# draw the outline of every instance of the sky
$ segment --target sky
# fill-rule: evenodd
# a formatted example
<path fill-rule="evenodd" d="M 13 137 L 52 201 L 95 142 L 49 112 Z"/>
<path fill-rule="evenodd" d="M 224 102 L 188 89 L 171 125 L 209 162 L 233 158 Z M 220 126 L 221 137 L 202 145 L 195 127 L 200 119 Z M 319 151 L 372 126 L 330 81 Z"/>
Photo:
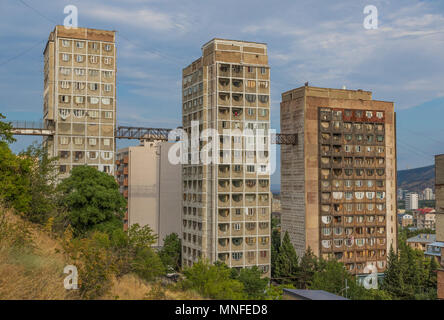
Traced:
<path fill-rule="evenodd" d="M 394 101 L 400 123 L 398 133 L 398 169 L 406 169 L 433 164 L 433 154 L 444 153 L 444 124 L 438 114 L 443 115 L 444 101 L 444 1 L 394 0 L 303 0 L 273 1 L 227 0 L 223 1 L 201 0 L 101 0 L 0 0 L 0 111 L 11 120 L 38 120 L 42 118 L 43 50 L 50 33 L 56 24 L 64 24 L 64 6 L 71 5 L 77 6 L 79 26 L 117 31 L 118 68 L 117 107 L 117 124 L 126 125 L 176 128 L 181 123 L 181 69 L 201 55 L 201 46 L 214 37 L 267 43 L 271 73 L 271 126 L 279 132 L 279 106 L 281 93 L 309 82 L 313 86 L 370 90 L 376 100 Z M 364 7 L 374 5 L 378 11 L 378 29 L 364 29 Z M 38 138 L 21 136 L 12 148 L 19 151 Z M 279 184 L 279 170 L 272 178 L 272 183 Z M 118 147 L 126 146 L 132 142 L 119 140 Z"/>

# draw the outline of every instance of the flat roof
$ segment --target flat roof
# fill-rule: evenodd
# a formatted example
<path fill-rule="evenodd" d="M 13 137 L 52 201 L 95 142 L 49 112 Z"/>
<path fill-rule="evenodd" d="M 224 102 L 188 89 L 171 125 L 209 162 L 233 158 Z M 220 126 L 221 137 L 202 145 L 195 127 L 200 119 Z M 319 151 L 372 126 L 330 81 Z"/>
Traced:
<path fill-rule="evenodd" d="M 283 291 L 286 292 L 291 295 L 296 296 L 305 300 L 349 300 L 347 298 L 333 294 L 329 292 L 322 290 L 313 290 L 291 289 L 285 289 L 284 287 Z"/>
<path fill-rule="evenodd" d="M 234 42 L 249 43 L 254 44 L 267 45 L 266 43 L 258 42 L 249 41 L 241 40 L 228 39 L 218 38 L 214 38 L 210 40 L 203 45 L 202 48 L 206 47 L 209 44 L 214 41 L 229 41 Z"/>

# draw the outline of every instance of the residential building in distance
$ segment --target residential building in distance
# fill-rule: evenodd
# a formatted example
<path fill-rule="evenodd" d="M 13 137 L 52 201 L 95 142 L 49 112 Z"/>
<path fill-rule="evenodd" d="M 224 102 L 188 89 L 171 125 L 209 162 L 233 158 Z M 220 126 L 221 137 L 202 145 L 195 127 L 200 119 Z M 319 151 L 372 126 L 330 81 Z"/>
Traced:
<path fill-rule="evenodd" d="M 164 237 L 174 232 L 181 236 L 181 225 L 180 227 L 182 198 L 181 175 L 181 164 L 173 165 L 168 161 L 168 152 L 174 143 L 158 141 L 141 141 L 141 145 L 129 147 L 119 150 L 116 157 L 116 176 L 121 192 L 127 200 L 128 205 L 124 220 L 124 227 L 126 231 L 131 225 L 138 224 L 142 226 L 149 225 L 158 237 L 156 246 L 162 246 Z"/>
<path fill-rule="evenodd" d="M 306 86 L 282 93 L 281 107 L 281 133 L 286 134 L 298 134 L 298 142 L 296 146 L 281 145 L 281 220 L 282 236 L 288 231 L 291 241 L 300 257 L 308 247 L 317 255 L 326 258 L 333 257 L 344 263 L 347 269 L 354 274 L 365 274 L 364 268 L 369 265 L 377 268 L 379 275 L 386 269 L 387 253 L 391 246 L 397 250 L 396 158 L 395 115 L 393 103 L 373 100 L 371 91 L 335 89 Z"/>
<path fill-rule="evenodd" d="M 425 188 L 423 191 L 423 199 L 426 200 L 433 200 L 435 199 L 434 195 L 433 190 L 432 188 Z"/>
<path fill-rule="evenodd" d="M 116 106 L 116 57 L 115 32 L 102 30 L 83 28 L 72 28 L 68 29 L 63 26 L 56 26 L 50 35 L 44 51 L 44 89 L 43 118 L 46 126 L 54 129 L 55 135 L 44 138 L 44 143 L 47 147 L 50 156 L 59 156 L 58 165 L 62 177 L 68 175 L 71 169 L 78 165 L 89 165 L 113 175 L 115 146 Z"/>
<path fill-rule="evenodd" d="M 410 227 L 408 226 L 413 226 L 414 222 L 413 220 L 413 216 L 409 214 L 403 214 L 402 216 L 401 214 L 400 224 L 402 227 L 403 228 Z"/>
<path fill-rule="evenodd" d="M 436 240 L 442 244 L 444 241 L 444 154 L 435 156 L 435 199 L 436 201 L 435 205 L 436 211 Z M 441 258 L 441 268 L 437 272 L 437 293 L 438 299 L 444 299 L 444 262 Z M 441 257 L 444 257 L 444 248 L 441 246 Z"/>
<path fill-rule="evenodd" d="M 414 225 L 419 229 L 428 229 L 435 230 L 435 209 L 431 208 L 422 208 L 414 211 L 413 215 Z"/>
<path fill-rule="evenodd" d="M 424 253 L 424 255 L 430 257 L 434 257 L 441 266 L 442 261 L 441 256 L 442 258 L 442 251 L 444 247 L 444 242 L 436 241 L 426 245 L 426 250 Z"/>
<path fill-rule="evenodd" d="M 424 252 L 426 251 L 428 245 L 436 241 L 436 235 L 434 234 L 418 234 L 418 235 L 407 239 L 407 243 L 411 248 L 420 250 Z"/>
<path fill-rule="evenodd" d="M 270 73 L 266 44 L 252 42 L 218 39 L 213 39 L 202 46 L 202 56 L 183 69 L 183 128 L 190 138 L 194 129 L 199 135 L 206 129 L 216 129 L 220 137 L 215 141 L 221 151 L 214 154 L 219 161 L 205 164 L 201 160 L 193 161 L 206 144 L 200 141 L 199 150 L 189 148 L 189 162 L 183 165 L 182 259 L 184 266 L 190 266 L 202 256 L 212 262 L 219 260 L 234 268 L 257 266 L 263 271 L 265 275 L 270 276 L 270 210 L 271 204 L 269 172 L 266 165 L 259 165 L 257 159 L 258 154 L 247 150 L 247 137 L 232 137 L 224 134 L 225 130 L 248 129 L 255 131 L 259 129 L 268 130 L 270 122 Z M 199 125 L 192 129 L 193 122 Z M 228 142 L 229 146 L 228 150 L 224 147 Z"/>
<path fill-rule="evenodd" d="M 418 209 L 418 194 L 416 193 L 407 193 L 405 197 L 405 206 L 406 210 L 414 210 Z"/>

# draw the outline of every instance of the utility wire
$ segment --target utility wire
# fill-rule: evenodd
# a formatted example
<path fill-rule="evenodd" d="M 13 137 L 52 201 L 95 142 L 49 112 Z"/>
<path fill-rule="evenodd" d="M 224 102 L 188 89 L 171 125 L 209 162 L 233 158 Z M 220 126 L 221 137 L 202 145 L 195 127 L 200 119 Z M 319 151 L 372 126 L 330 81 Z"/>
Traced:
<path fill-rule="evenodd" d="M 44 40 L 40 40 L 36 43 L 30 47 L 14 56 L 13 56 L 6 60 L 0 63 L 0 67 L 7 64 L 12 61 L 22 56 L 30 51 L 39 45 L 45 42 L 46 40 L 45 38 Z"/>

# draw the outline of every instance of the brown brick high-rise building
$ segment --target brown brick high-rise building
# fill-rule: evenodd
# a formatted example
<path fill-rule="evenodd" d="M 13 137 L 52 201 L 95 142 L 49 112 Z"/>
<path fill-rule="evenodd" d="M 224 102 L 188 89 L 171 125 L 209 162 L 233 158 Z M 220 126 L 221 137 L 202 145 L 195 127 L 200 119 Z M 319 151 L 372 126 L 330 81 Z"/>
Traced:
<path fill-rule="evenodd" d="M 377 268 L 378 273 L 385 271 L 387 255 L 391 245 L 396 250 L 397 229 L 396 210 L 396 159 L 395 116 L 393 103 L 372 100 L 371 92 L 362 91 L 331 89 L 306 86 L 282 93 L 281 114 L 281 133 L 298 134 L 298 146 L 281 145 L 281 200 L 282 216 L 281 221 L 282 235 L 287 232 L 300 257 L 309 246 L 316 255 L 326 258 L 333 257 L 344 263 L 348 270 L 355 274 L 362 274 L 368 263 Z"/>
<path fill-rule="evenodd" d="M 196 130 L 200 133 L 206 129 L 214 129 L 219 133 L 216 143 L 222 145 L 231 141 L 230 148 L 217 151 L 218 162 L 209 164 L 189 162 L 183 165 L 182 257 L 184 266 L 191 265 L 200 258 L 206 258 L 213 262 L 219 260 L 231 267 L 239 268 L 257 265 L 268 277 L 270 270 L 270 193 L 269 173 L 266 168 L 256 161 L 257 154 L 253 151 L 248 151 L 246 137 L 233 137 L 224 135 L 224 130 L 269 129 L 270 117 L 269 91 L 270 85 L 270 69 L 268 65 L 267 46 L 261 43 L 218 39 L 214 39 L 202 46 L 202 57 L 183 69 L 183 129 L 191 137 L 193 120 L 199 124 Z M 188 159 L 190 160 L 197 155 L 204 145 L 201 140 L 198 150 L 192 150 Z"/>
<path fill-rule="evenodd" d="M 74 166 L 87 164 L 93 166 L 102 171 L 112 174 L 114 166 L 116 111 L 116 59 L 115 32 L 102 30 L 82 28 L 74 28 L 68 29 L 63 26 L 57 26 L 50 34 L 44 53 L 44 120 L 46 125 L 54 129 L 54 136 L 44 138 L 44 142 L 48 148 L 50 155 L 59 157 L 59 169 L 61 173 L 67 175 Z"/>

